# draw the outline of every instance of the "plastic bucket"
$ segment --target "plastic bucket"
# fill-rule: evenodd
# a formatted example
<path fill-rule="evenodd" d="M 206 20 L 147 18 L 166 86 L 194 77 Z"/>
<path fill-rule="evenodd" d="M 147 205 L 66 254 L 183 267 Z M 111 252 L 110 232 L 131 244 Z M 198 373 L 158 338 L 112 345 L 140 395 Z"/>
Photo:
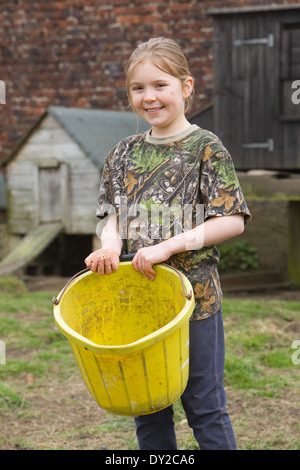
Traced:
<path fill-rule="evenodd" d="M 155 281 L 149 281 L 141 274 L 135 271 L 130 262 L 122 262 L 115 274 L 100 276 L 89 271 L 76 275 L 54 301 L 54 316 L 56 324 L 69 341 L 89 392 L 101 407 L 112 413 L 131 416 L 149 414 L 169 406 L 183 393 L 188 380 L 189 346 L 189 320 L 194 307 L 193 291 L 188 279 L 176 270 L 165 265 L 155 265 L 156 275 Z"/>

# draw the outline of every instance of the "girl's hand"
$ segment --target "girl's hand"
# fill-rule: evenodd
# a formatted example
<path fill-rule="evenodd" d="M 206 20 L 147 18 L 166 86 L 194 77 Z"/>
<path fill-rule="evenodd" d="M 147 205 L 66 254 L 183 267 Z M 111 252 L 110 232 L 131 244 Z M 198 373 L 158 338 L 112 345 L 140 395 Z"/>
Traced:
<path fill-rule="evenodd" d="M 146 276 L 150 280 L 154 280 L 156 274 L 153 268 L 152 269 L 153 264 L 157 264 L 167 260 L 170 256 L 169 249 L 168 251 L 162 242 L 160 244 L 152 246 L 139 249 L 133 259 L 132 264 L 135 270 L 141 273 Z"/>
<path fill-rule="evenodd" d="M 85 260 L 86 265 L 91 271 L 96 272 L 100 275 L 106 274 L 110 274 L 116 272 L 119 266 L 119 254 L 117 251 L 109 249 L 98 249 L 90 254 Z"/>

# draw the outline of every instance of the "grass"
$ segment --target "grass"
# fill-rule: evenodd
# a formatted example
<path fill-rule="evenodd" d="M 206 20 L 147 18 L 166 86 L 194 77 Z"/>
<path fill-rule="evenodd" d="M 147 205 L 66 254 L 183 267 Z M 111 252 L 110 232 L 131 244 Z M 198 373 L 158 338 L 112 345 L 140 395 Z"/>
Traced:
<path fill-rule="evenodd" d="M 292 325 L 299 326 L 300 314 L 300 303 L 285 301 L 248 301 L 224 300 L 224 320 L 226 331 L 227 357 L 226 364 L 226 384 L 237 389 L 254 389 L 261 395 L 269 396 L 271 389 L 280 393 L 282 389 L 288 386 L 288 382 L 281 374 L 281 370 L 289 375 L 298 372 L 291 359 L 293 338 L 297 335 L 293 331 Z M 230 329 L 233 322 L 235 329 Z"/>
<path fill-rule="evenodd" d="M 9 282 L 0 279 L 0 338 L 5 344 L 5 364 L 0 364 L 0 449 L 137 449 L 134 425 L 132 418 L 111 415 L 100 408 L 92 399 L 87 392 L 68 342 L 54 325 L 51 300 L 52 293 L 29 293 L 19 281 L 10 278 Z M 256 299 L 237 299 L 225 297 L 223 308 L 226 344 L 225 384 L 227 392 L 228 408 L 234 427 L 239 449 L 282 449 L 299 450 L 300 370 L 300 366 L 292 363 L 292 342 L 300 339 L 300 302 Z M 175 422 L 179 449 L 198 449 L 187 423 L 179 400 L 175 405 Z"/>

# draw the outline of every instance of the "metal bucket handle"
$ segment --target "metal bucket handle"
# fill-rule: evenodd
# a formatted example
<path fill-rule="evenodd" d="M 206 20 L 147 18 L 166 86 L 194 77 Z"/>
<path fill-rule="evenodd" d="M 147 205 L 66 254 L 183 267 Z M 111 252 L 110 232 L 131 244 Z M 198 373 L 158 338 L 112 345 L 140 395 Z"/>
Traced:
<path fill-rule="evenodd" d="M 71 282 L 82 274 L 86 272 L 90 271 L 90 268 L 85 268 L 77 273 L 69 279 L 69 280 L 65 286 L 62 290 L 59 296 L 57 297 L 54 296 L 52 299 L 52 303 L 56 305 L 58 305 L 61 299 L 67 288 Z M 187 292 L 185 287 L 183 278 L 182 273 L 175 268 L 166 264 L 167 263 L 159 263 L 161 264 L 168 267 L 169 268 L 176 272 L 179 276 L 181 281 L 184 294 L 184 295 L 189 301 L 192 297 L 192 292 L 188 293 Z M 135 255 L 135 253 L 129 253 L 131 254 L 126 254 L 120 255 L 120 262 L 125 261 L 132 261 Z"/>

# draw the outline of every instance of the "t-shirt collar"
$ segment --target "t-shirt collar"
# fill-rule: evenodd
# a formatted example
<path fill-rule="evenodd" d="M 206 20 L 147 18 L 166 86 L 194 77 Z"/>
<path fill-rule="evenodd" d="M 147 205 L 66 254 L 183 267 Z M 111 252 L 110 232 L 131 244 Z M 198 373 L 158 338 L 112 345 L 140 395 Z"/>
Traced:
<path fill-rule="evenodd" d="M 172 136 L 164 137 L 165 138 L 152 137 L 150 133 L 151 129 L 146 133 L 146 140 L 148 143 L 157 144 L 166 144 L 177 141 L 188 136 L 188 135 L 194 131 L 199 128 L 196 124 L 192 124 L 191 126 L 184 131 L 178 134 Z"/>

